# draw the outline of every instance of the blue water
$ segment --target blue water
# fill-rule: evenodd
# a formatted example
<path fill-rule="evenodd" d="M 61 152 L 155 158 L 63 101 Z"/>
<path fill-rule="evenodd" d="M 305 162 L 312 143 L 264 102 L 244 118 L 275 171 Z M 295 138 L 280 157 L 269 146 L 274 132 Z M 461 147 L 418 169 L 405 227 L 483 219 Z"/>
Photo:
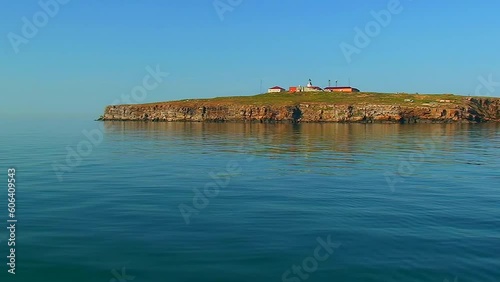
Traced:
<path fill-rule="evenodd" d="M 412 125 L 376 124 L 218 124 L 184 123 L 98 122 L 75 120 L 1 120 L 3 130 L 0 134 L 0 160 L 3 184 L 1 224 L 7 226 L 7 168 L 15 167 L 17 184 L 16 275 L 7 274 L 7 229 L 0 228 L 0 256 L 4 258 L 0 268 L 0 281 L 115 281 L 372 281 L 500 281 L 500 124 L 469 125 L 445 124 Z M 92 132 L 90 139 L 83 134 L 83 129 Z"/>

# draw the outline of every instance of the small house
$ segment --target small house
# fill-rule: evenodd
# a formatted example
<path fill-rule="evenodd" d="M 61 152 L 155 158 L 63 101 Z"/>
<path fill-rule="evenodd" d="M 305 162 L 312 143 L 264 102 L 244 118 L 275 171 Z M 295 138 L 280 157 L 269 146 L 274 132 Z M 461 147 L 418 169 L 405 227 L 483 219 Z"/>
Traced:
<path fill-rule="evenodd" d="M 285 89 L 279 86 L 275 86 L 273 87 L 272 87 L 268 89 L 268 93 L 272 93 L 283 92 L 287 91 Z"/>

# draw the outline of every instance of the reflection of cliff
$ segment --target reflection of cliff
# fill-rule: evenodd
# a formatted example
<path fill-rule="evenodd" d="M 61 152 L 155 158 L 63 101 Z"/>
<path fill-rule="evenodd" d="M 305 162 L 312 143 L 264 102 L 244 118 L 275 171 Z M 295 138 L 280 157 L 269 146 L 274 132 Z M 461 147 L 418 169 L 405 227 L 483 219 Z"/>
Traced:
<path fill-rule="evenodd" d="M 311 154 L 316 154 L 315 159 L 321 159 L 321 152 L 329 151 L 338 152 L 344 162 L 352 162 L 356 161 L 353 154 L 364 154 L 365 159 L 374 151 L 373 144 L 377 144 L 376 152 L 389 152 L 409 146 L 416 150 L 419 143 L 426 144 L 437 136 L 447 140 L 433 145 L 442 146 L 444 150 L 456 138 L 463 138 L 459 141 L 464 142 L 470 127 L 477 126 L 468 124 L 405 125 L 397 124 L 352 124 L 330 123 L 292 124 L 230 123 L 206 123 L 174 122 L 168 123 L 104 121 L 106 136 L 130 140 L 134 138 L 143 142 L 144 138 L 154 141 L 161 145 L 163 140 L 177 140 L 184 145 L 190 144 L 195 148 L 218 146 L 222 152 L 231 153 L 245 152 L 245 153 L 278 157 L 282 155 L 295 155 L 299 154 L 306 157 Z M 500 124 L 494 123 L 480 126 L 484 130 L 496 134 Z M 227 152 L 228 148 L 239 148 L 234 152 Z"/>
<path fill-rule="evenodd" d="M 293 123 L 304 122 L 347 122 L 370 123 L 429 123 L 468 122 L 500 121 L 500 99 L 494 98 L 464 98 L 463 104 L 435 104 L 427 106 L 417 105 L 335 104 L 323 102 L 260 106 L 240 104 L 220 103 L 220 104 L 196 102 L 175 102 L 155 104 L 107 106 L 103 116 L 103 120 L 175 121 L 240 122 L 260 122 L 264 123 L 283 122 Z"/>

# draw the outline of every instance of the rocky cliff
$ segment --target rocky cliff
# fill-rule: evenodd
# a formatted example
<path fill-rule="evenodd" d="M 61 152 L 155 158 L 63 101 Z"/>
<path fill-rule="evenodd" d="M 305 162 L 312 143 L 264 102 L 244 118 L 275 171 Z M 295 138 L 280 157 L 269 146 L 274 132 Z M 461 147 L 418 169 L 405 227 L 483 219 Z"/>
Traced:
<path fill-rule="evenodd" d="M 102 120 L 143 121 L 182 121 L 205 122 L 288 122 L 292 123 L 303 122 L 352 122 L 373 123 L 378 122 L 401 123 L 424 123 L 473 122 L 500 121 L 500 98 L 469 98 L 461 97 L 453 102 L 443 100 L 430 103 L 401 103 L 383 104 L 358 102 L 354 103 L 308 102 L 271 104 L 233 103 L 229 101 L 205 100 L 179 101 L 151 104 L 131 105 L 118 105 L 106 107 Z"/>

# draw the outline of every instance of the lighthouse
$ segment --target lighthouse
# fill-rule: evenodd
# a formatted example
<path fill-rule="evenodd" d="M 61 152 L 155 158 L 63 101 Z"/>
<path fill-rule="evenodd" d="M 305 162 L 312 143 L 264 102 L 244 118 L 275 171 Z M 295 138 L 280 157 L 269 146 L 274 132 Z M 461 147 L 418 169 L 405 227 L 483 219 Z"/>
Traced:
<path fill-rule="evenodd" d="M 310 78 L 307 85 L 308 88 L 312 88 L 313 84 L 312 86 L 312 82 Z"/>

